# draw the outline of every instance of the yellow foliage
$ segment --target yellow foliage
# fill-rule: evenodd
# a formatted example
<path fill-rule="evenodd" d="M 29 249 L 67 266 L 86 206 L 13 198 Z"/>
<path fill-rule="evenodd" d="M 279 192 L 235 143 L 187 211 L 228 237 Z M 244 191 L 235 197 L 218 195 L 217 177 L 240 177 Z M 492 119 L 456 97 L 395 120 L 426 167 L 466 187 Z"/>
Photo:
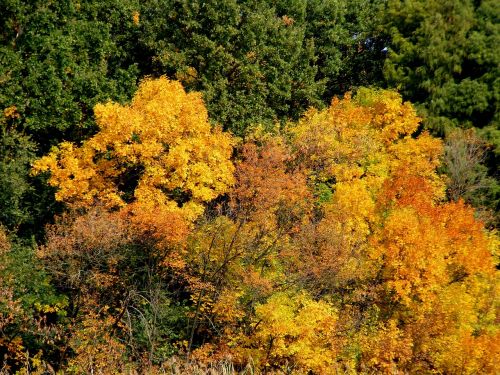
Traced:
<path fill-rule="evenodd" d="M 212 310 L 214 314 L 216 321 L 228 326 L 236 323 L 238 319 L 244 318 L 244 314 L 237 300 L 244 294 L 238 290 L 234 291 L 224 290 L 218 298 L 217 302 L 213 306 Z"/>
<path fill-rule="evenodd" d="M 130 105 L 102 104 L 94 108 L 100 131 L 79 147 L 65 142 L 34 164 L 34 172 L 50 171 L 50 184 L 58 188 L 57 199 L 79 207 L 89 208 L 97 201 L 109 208 L 121 208 L 109 214 L 113 225 L 76 227 L 74 242 L 49 241 L 44 252 L 57 254 L 76 247 L 82 252 L 89 246 L 105 253 L 107 243 L 127 239 L 129 227 L 142 244 L 153 238 L 158 243 L 173 241 L 181 244 L 177 252 L 167 252 L 161 260 L 184 293 L 188 293 L 190 340 L 181 345 L 196 359 L 204 363 L 229 357 L 240 365 L 252 360 L 258 370 L 322 374 L 349 372 L 372 373 L 498 373 L 499 354 L 498 303 L 498 279 L 494 258 L 499 242 L 495 234 L 489 233 L 462 201 L 446 203 L 444 179 L 437 172 L 443 150 L 442 142 L 425 132 L 415 136 L 420 121 L 411 105 L 394 92 L 360 90 L 356 98 L 333 99 L 331 107 L 323 111 L 311 110 L 296 124 L 289 124 L 284 135 L 265 134 L 258 126 L 237 152 L 236 168 L 230 161 L 234 141 L 229 135 L 211 127 L 199 93 L 186 94 L 179 83 L 162 78 L 144 80 Z M 104 315 L 89 315 L 71 341 L 77 355 L 71 365 L 80 371 L 115 371 L 105 365 L 105 356 L 118 368 L 123 346 L 108 334 L 111 321 Z M 201 219 L 205 203 L 227 192 L 228 198 Z M 92 282 L 99 285 L 107 283 L 97 273 Z M 117 224 L 128 228 L 121 235 Z"/>
<path fill-rule="evenodd" d="M 52 149 L 50 154 L 35 162 L 33 166 L 34 173 L 50 171 L 49 184 L 57 188 L 56 199 L 81 207 L 91 207 L 97 200 L 110 208 L 127 206 L 133 214 L 154 212 L 156 216 L 178 214 L 191 222 L 203 212 L 203 204 L 228 191 L 233 183 L 233 166 L 230 160 L 233 142 L 231 136 L 210 125 L 206 109 L 199 93 L 186 93 L 180 83 L 162 77 L 158 79 L 144 79 L 129 106 L 115 103 L 97 104 L 94 110 L 99 131 L 80 146 L 65 142 Z"/>
<path fill-rule="evenodd" d="M 132 18 L 134 25 L 138 26 L 139 25 L 140 17 L 140 13 L 138 11 L 134 11 L 132 14 Z"/>
<path fill-rule="evenodd" d="M 310 371 L 323 374 L 335 373 L 336 356 L 339 349 L 336 344 L 335 329 L 337 318 L 336 310 L 327 301 L 316 301 L 304 293 L 293 295 L 286 293 L 275 293 L 267 302 L 256 307 L 256 314 L 251 335 L 247 337 L 244 333 L 239 337 L 234 352 L 238 358 L 251 358 L 262 366 L 286 369 L 288 365 L 304 372 Z"/>
<path fill-rule="evenodd" d="M 368 373 L 379 373 L 392 374 L 397 373 L 398 367 L 403 366 L 411 360 L 412 350 L 412 342 L 397 326 L 397 322 L 391 319 L 386 323 L 382 323 L 372 329 L 372 333 L 368 330 L 362 330 L 360 334 L 360 340 L 363 352 L 362 365 L 362 371 Z"/>
<path fill-rule="evenodd" d="M 473 211 L 462 202 L 445 203 L 445 180 L 436 172 L 443 150 L 442 142 L 425 132 L 417 136 L 412 135 L 419 127 L 419 119 L 409 103 L 403 103 L 396 93 L 384 91 L 361 90 L 355 98 L 334 99 L 330 108 L 323 111 L 310 110 L 296 125 L 288 125 L 288 131 L 296 163 L 307 167 L 310 185 L 321 193 L 321 221 L 302 227 L 292 246 L 292 271 L 299 270 L 302 280 L 319 293 L 327 291 L 340 294 L 343 303 L 339 307 L 340 323 L 352 331 L 352 347 L 360 351 L 358 371 L 392 373 L 396 371 L 427 372 L 434 366 L 450 373 L 495 372 L 495 361 L 486 357 L 487 349 L 495 359 L 499 351 L 494 342 L 497 332 L 495 318 L 498 307 L 493 302 L 498 283 L 492 255 L 498 245 L 496 236 L 485 232 L 483 225 L 475 219 Z M 383 311 L 375 317 L 362 310 L 368 306 Z M 349 367 L 353 364 L 344 357 L 342 363 Z"/>
<path fill-rule="evenodd" d="M 6 118 L 10 118 L 14 119 L 15 118 L 19 118 L 20 116 L 15 105 L 11 106 L 10 106 L 4 109 L 3 113 Z"/>
<path fill-rule="evenodd" d="M 70 341 L 71 348 L 75 351 L 75 356 L 68 362 L 68 371 L 76 373 L 109 374 L 122 374 L 127 372 L 124 363 L 125 345 L 112 336 L 111 332 L 114 321 L 112 317 L 106 314 L 105 310 L 101 316 L 90 310 L 86 315 L 81 327 L 75 331 Z"/>

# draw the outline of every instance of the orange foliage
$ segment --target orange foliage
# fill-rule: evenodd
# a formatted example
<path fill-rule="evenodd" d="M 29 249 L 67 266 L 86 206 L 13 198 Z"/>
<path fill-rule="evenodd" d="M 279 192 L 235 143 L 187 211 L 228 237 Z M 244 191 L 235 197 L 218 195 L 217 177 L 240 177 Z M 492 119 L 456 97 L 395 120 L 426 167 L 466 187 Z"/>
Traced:
<path fill-rule="evenodd" d="M 92 294 L 96 291 L 112 286 L 117 280 L 117 265 L 124 259 L 120 249 L 130 241 L 130 234 L 126 224 L 120 217 L 118 212 L 110 213 L 98 208 L 88 211 L 85 215 L 75 216 L 67 214 L 57 220 L 56 224 L 48 227 L 46 244 L 38 248 L 38 256 L 43 259 L 46 266 L 57 282 L 67 288 L 77 290 L 84 295 Z"/>
<path fill-rule="evenodd" d="M 297 162 L 308 166 L 310 184 L 320 197 L 321 219 L 303 227 L 288 253 L 291 271 L 298 270 L 301 282 L 318 293 L 338 293 L 340 301 L 341 325 L 347 327 L 363 326 L 350 334 L 362 356 L 355 366 L 361 371 L 390 373 L 399 370 L 414 372 L 429 371 L 433 365 L 451 372 L 458 372 L 451 347 L 462 353 L 475 353 L 473 358 L 462 357 L 461 372 L 494 372 L 493 361 L 486 359 L 482 348 L 490 348 L 492 357 L 499 356 L 494 341 L 498 333 L 495 322 L 497 309 L 493 301 L 498 282 L 492 254 L 498 243 L 494 236 L 486 233 L 482 224 L 474 219 L 473 210 L 462 203 L 444 203 L 444 180 L 436 172 L 442 152 L 442 143 L 426 133 L 413 137 L 419 121 L 410 105 L 404 104 L 395 93 L 362 91 L 354 100 L 349 96 L 341 100 L 334 100 L 331 107 L 323 112 L 311 111 L 299 123 L 288 127 Z M 353 362 L 344 356 L 342 362 L 346 368 L 352 368 Z M 344 309 L 352 312 L 348 316 L 343 313 Z"/>
<path fill-rule="evenodd" d="M 75 330 L 70 342 L 71 347 L 75 352 L 75 356 L 69 360 L 67 369 L 71 372 L 78 373 L 101 374 L 122 374 L 127 372 L 131 372 L 131 368 L 124 365 L 125 361 L 125 345 L 112 336 L 112 331 L 114 319 L 106 314 L 106 308 L 98 314 L 92 310 L 86 311 L 85 318 Z"/>
<path fill-rule="evenodd" d="M 334 99 L 325 111 L 310 110 L 304 118 L 275 135 L 253 132 L 237 150 L 235 166 L 229 161 L 233 140 L 218 130 L 211 130 L 199 94 L 186 94 L 177 82 L 145 80 L 130 106 L 107 104 L 95 108 L 101 131 L 78 148 L 66 143 L 35 164 L 35 171 L 50 170 L 50 183 L 58 188 L 58 198 L 87 209 L 87 214 L 48 230 L 48 241 L 39 254 L 54 264 L 53 274 L 76 284 L 93 298 L 86 306 L 103 305 L 104 295 L 122 303 L 124 281 L 117 270 L 128 244 L 140 245 L 146 254 L 151 250 L 164 269 L 150 268 L 182 286 L 189 309 L 187 332 L 181 345 L 190 357 L 205 362 L 230 358 L 241 367 L 251 359 L 258 370 L 306 373 L 498 373 L 498 277 L 493 256 L 499 244 L 496 234 L 486 231 L 482 223 L 475 219 L 473 210 L 461 201 L 446 203 L 444 178 L 437 173 L 443 150 L 442 142 L 423 132 L 415 136 L 420 121 L 413 107 L 394 92 L 361 89 L 355 98 Z M 119 369 L 123 346 L 112 337 L 112 327 L 120 324 L 115 307 L 81 321 L 73 339 L 77 356 L 72 366 L 81 371 L 115 371 L 103 364 L 104 355 Z M 132 196 L 122 189 L 131 172 L 138 173 Z M 204 204 L 222 194 L 226 194 L 202 216 Z M 88 209 L 98 200 L 108 210 Z M 109 348 L 102 343 L 111 340 Z"/>
<path fill-rule="evenodd" d="M 232 357 L 239 364 L 251 359 L 260 368 L 319 373 L 357 372 L 378 373 L 443 371 L 452 373 L 495 372 L 495 359 L 498 355 L 497 305 L 493 302 L 498 283 L 492 253 L 499 242 L 474 217 L 473 211 L 462 202 L 446 203 L 444 179 L 436 172 L 443 150 L 442 143 L 425 132 L 415 137 L 420 122 L 413 108 L 395 93 L 361 90 L 356 98 L 335 99 L 329 109 L 320 112 L 312 110 L 297 124 L 288 124 L 285 136 L 255 135 L 241 149 L 241 160 L 236 167 L 236 185 L 231 193 L 227 215 L 211 219 L 196 229 L 189 249 L 201 262 L 188 258 L 187 267 L 221 272 L 204 278 L 211 286 L 204 289 L 200 312 L 217 330 L 217 335 L 193 353 L 200 359 Z M 286 290 L 292 286 L 312 293 L 294 295 Z M 200 333 L 206 337 L 210 324 L 200 324 Z"/>
<path fill-rule="evenodd" d="M 293 167 L 289 164 L 292 158 L 289 148 L 281 138 L 276 137 L 265 141 L 260 146 L 255 142 L 249 142 L 243 145 L 241 152 L 242 161 L 237 164 L 235 177 L 237 181 L 235 188 L 231 191 L 231 206 L 239 220 L 251 220 L 262 224 L 268 222 L 276 224 L 277 210 L 288 208 L 286 215 L 293 217 L 296 210 L 296 215 L 307 210 L 306 203 L 309 193 L 306 183 L 306 177 L 302 170 Z"/>

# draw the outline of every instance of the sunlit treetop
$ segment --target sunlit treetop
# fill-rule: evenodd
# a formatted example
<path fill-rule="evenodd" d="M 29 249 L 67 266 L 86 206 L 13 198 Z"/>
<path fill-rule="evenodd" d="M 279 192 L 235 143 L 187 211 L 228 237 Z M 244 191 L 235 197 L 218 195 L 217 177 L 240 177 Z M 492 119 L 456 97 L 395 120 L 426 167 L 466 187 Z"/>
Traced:
<path fill-rule="evenodd" d="M 392 91 L 361 89 L 353 100 L 349 93 L 342 99 L 334 98 L 330 107 L 323 111 L 311 110 L 295 125 L 290 125 L 288 129 L 300 163 L 304 163 L 309 170 L 311 178 L 319 183 L 334 184 L 351 183 L 360 178 L 372 193 L 378 191 L 385 180 L 400 173 L 407 173 L 416 175 L 426 179 L 432 187 L 434 199 L 444 198 L 444 184 L 442 179 L 436 172 L 442 153 L 442 145 L 440 140 L 431 137 L 425 132 L 417 137 L 413 136 L 420 126 L 420 120 L 411 104 L 402 100 L 400 95 Z"/>
<path fill-rule="evenodd" d="M 230 160 L 233 142 L 231 136 L 210 125 L 206 109 L 199 93 L 186 93 L 180 83 L 162 77 L 158 79 L 147 79 L 142 82 L 130 105 L 122 105 L 112 102 L 96 105 L 94 110 L 99 132 L 79 146 L 66 141 L 51 150 L 50 154 L 35 162 L 33 168 L 35 173 L 50 171 L 49 183 L 57 188 L 56 199 L 80 207 L 89 207 L 98 201 L 108 207 L 122 207 L 132 204 L 143 211 L 152 212 L 159 209 L 178 213 L 191 221 L 203 211 L 203 203 L 211 200 L 228 190 L 233 183 L 233 166 Z"/>

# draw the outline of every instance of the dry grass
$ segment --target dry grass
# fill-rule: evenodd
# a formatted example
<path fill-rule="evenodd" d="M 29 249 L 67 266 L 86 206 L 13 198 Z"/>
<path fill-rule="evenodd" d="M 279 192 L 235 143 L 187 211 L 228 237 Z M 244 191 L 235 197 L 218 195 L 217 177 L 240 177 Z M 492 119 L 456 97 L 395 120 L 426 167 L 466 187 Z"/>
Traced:
<path fill-rule="evenodd" d="M 177 357 L 172 357 L 169 361 L 165 362 L 158 371 L 159 374 L 182 375 L 233 375 L 237 374 L 246 375 L 254 375 L 254 370 L 252 365 L 248 365 L 241 371 L 237 371 L 230 360 L 225 360 L 207 364 L 203 364 L 196 362 L 192 362 L 186 361 Z"/>

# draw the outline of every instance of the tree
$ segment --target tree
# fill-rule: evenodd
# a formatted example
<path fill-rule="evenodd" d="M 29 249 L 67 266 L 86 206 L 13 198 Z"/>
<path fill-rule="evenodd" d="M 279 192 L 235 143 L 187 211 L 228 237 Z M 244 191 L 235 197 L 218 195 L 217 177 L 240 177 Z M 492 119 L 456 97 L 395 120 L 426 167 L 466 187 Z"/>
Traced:
<path fill-rule="evenodd" d="M 152 70 L 157 74 L 167 74 L 181 80 L 187 88 L 203 92 L 211 118 L 241 136 L 248 125 L 258 123 L 270 123 L 297 113 L 305 106 L 318 104 L 318 94 L 322 89 L 322 84 L 314 79 L 315 73 L 313 45 L 304 41 L 304 28 L 289 17 L 289 22 L 271 5 L 264 1 L 250 2 L 225 1 L 222 6 L 220 2 L 186 1 L 155 1 L 155 8 L 148 2 L 144 5 L 142 27 L 145 31 L 141 40 L 152 59 Z"/>
<path fill-rule="evenodd" d="M 342 95 L 346 92 L 361 87 L 381 86 L 384 79 L 382 69 L 386 55 L 384 34 L 378 30 L 379 9 L 386 3 L 378 0 L 362 1 L 343 1 L 336 0 L 320 1 L 314 0 L 300 3 L 306 4 L 303 15 L 305 19 L 304 24 L 307 39 L 313 41 L 318 72 L 315 80 L 325 83 L 325 89 L 322 94 L 323 103 L 328 104 L 335 95 Z M 282 5 L 282 10 L 294 9 L 286 0 Z M 296 11 L 291 14 L 295 19 Z M 297 5 L 295 9 L 301 9 Z"/>
<path fill-rule="evenodd" d="M 143 68 L 144 72 L 173 76 L 182 81 L 187 88 L 203 92 L 211 118 L 238 135 L 243 135 L 248 126 L 259 123 L 268 125 L 289 119 L 296 119 L 310 106 L 318 107 L 331 100 L 331 95 L 342 93 L 354 86 L 370 83 L 381 75 L 380 63 L 374 63 L 383 53 L 367 38 L 371 31 L 368 21 L 376 8 L 372 3 L 339 0 L 325 1 L 309 1 L 283 0 L 270 3 L 266 1 L 226 1 L 222 4 L 216 1 L 162 1 L 144 1 L 141 13 L 141 33 L 140 42 L 150 58 Z M 360 63 L 363 67 L 363 73 L 354 70 Z"/>
<path fill-rule="evenodd" d="M 479 137 L 473 129 L 465 130 L 458 129 L 448 135 L 445 142 L 445 151 L 443 163 L 443 167 L 449 177 L 448 186 L 448 194 L 451 199 L 456 201 L 460 198 L 473 205 L 478 209 L 480 217 L 488 225 L 494 227 L 498 225 L 498 210 L 500 187 L 495 178 L 488 175 L 488 168 L 484 165 L 488 152 L 487 143 Z"/>
<path fill-rule="evenodd" d="M 482 179 L 482 183 L 489 181 L 480 190 L 464 192 L 463 198 L 476 206 L 481 213 L 489 208 L 497 211 L 498 193 L 498 149 L 500 142 L 498 131 L 499 115 L 498 79 L 500 62 L 500 55 L 490 47 L 500 42 L 500 31 L 497 20 L 499 11 L 497 2 L 488 0 L 479 2 L 470 0 L 426 1 L 389 1 L 384 11 L 383 26 L 388 36 L 389 53 L 383 70 L 389 85 L 400 89 L 403 96 L 414 103 L 423 119 L 423 124 L 437 135 L 450 137 L 448 144 L 457 148 L 456 135 L 450 135 L 456 127 L 464 129 L 475 127 L 478 135 L 485 139 L 487 146 L 482 164 L 486 166 L 487 176 Z M 456 187 L 456 166 L 465 160 L 448 147 L 447 164 L 453 191 Z M 486 168 L 477 164 L 473 169 L 478 170 Z M 451 161 L 452 154 L 460 159 Z M 494 218 L 488 221 L 496 226 Z"/>
<path fill-rule="evenodd" d="M 97 103 L 111 100 L 124 104 L 133 96 L 138 78 L 164 75 L 181 80 L 188 91 L 199 91 L 203 94 L 211 119 L 241 137 L 249 126 L 258 123 L 271 127 L 276 123 L 298 118 L 309 106 L 322 107 L 333 95 L 362 84 L 370 85 L 381 77 L 381 60 L 384 56 L 370 21 L 379 2 L 335 0 L 325 2 L 286 0 L 269 3 L 265 1 L 227 1 L 223 3 L 210 1 L 118 0 L 46 3 L 42 1 L 7 0 L 1 4 L 0 65 L 0 111 L 15 108 L 18 117 L 11 129 L 28 137 L 33 143 L 32 161 L 63 140 L 78 143 L 94 135 L 98 128 L 92 110 Z M 61 208 L 50 198 L 54 195 L 41 178 L 28 178 L 25 167 L 19 170 L 19 164 L 9 162 L 8 169 L 20 172 L 12 177 L 26 188 L 16 220 L 24 218 L 19 225 L 20 234 L 43 236 L 40 229 Z M 21 193 L 12 192 L 12 200 Z"/>
<path fill-rule="evenodd" d="M 30 369 L 37 373 L 42 373 L 46 370 L 53 370 L 50 364 L 59 361 L 64 351 L 64 341 L 62 337 L 65 331 L 64 320 L 64 310 L 67 305 L 64 297 L 56 292 L 49 282 L 47 275 L 33 253 L 32 247 L 8 234 L 3 227 L 0 227 L 0 364 L 0 371 L 11 373 Z"/>
<path fill-rule="evenodd" d="M 136 232 L 135 227 L 119 212 L 107 212 L 101 207 L 94 207 L 85 213 L 69 212 L 57 218 L 55 223 L 47 228 L 46 243 L 38 248 L 37 254 L 56 289 L 66 297 L 68 302 L 66 307 L 67 325 L 64 346 L 68 354 L 68 369 L 72 371 L 88 371 L 99 368 L 105 372 L 115 371 L 119 368 L 149 366 L 164 360 L 173 353 L 175 340 L 184 338 L 185 307 L 181 298 L 174 300 L 172 296 L 182 290 L 178 280 L 173 280 L 173 272 L 169 266 L 176 254 L 173 248 L 167 250 L 153 239 Z M 129 357 L 144 358 L 143 364 L 133 364 Z"/>
<path fill-rule="evenodd" d="M 251 358 L 260 369 L 322 373 L 351 372 L 424 372 L 433 370 L 494 373 L 496 365 L 495 291 L 499 284 L 493 256 L 498 240 L 473 216 L 473 210 L 462 202 L 446 202 L 446 178 L 437 172 L 443 152 L 443 142 L 426 132 L 416 134 L 420 125 L 415 109 L 395 92 L 363 89 L 353 98 L 335 99 L 330 107 L 324 111 L 311 110 L 297 123 L 289 123 L 281 135 L 258 135 L 241 149 L 242 160 L 237 164 L 236 183 L 227 206 L 222 205 L 195 228 L 189 242 L 186 269 L 193 281 L 193 322 L 190 346 L 191 357 L 203 361 L 230 357 L 242 367 Z M 460 362 L 452 359 L 456 352 Z"/>
<path fill-rule="evenodd" d="M 311 111 L 296 125 L 291 125 L 289 130 L 298 160 L 308 167 L 312 188 L 319 192 L 321 215 L 299 232 L 291 251 L 297 257 L 295 262 L 290 262 L 290 273 L 297 269 L 300 283 L 317 295 L 333 298 L 338 310 L 337 326 L 345 339 L 338 361 L 347 369 L 355 368 L 359 371 L 389 373 L 394 371 L 423 372 L 436 368 L 453 373 L 460 365 L 464 372 L 495 372 L 494 360 L 483 353 L 497 353 L 495 347 L 498 334 L 494 324 L 495 308 L 492 298 L 499 283 L 493 256 L 497 241 L 494 235 L 485 232 L 483 224 L 474 219 L 473 210 L 462 202 L 445 203 L 445 180 L 436 172 L 443 150 L 442 142 L 426 133 L 414 136 L 419 126 L 419 119 L 411 105 L 392 92 L 360 90 L 357 97 L 333 100 L 331 108 L 321 112 Z M 456 353 L 449 346 L 460 352 L 460 364 L 451 359 Z"/>
<path fill-rule="evenodd" d="M 210 342 L 196 349 L 192 354 L 197 358 L 223 357 L 228 354 L 227 349 L 241 334 L 241 322 L 258 303 L 263 303 L 285 278 L 279 259 L 292 234 L 297 231 L 301 223 L 310 213 L 312 200 L 307 187 L 305 175 L 301 169 L 291 164 L 291 151 L 281 136 L 262 133 L 262 128 L 258 128 L 238 150 L 239 159 L 236 164 L 235 186 L 229 193 L 228 201 L 219 202 L 219 207 L 208 212 L 195 228 L 188 239 L 188 250 L 185 256 L 185 271 L 178 276 L 187 278 L 196 308 L 191 325 L 191 336 L 188 350 L 195 348 L 200 340 L 204 342 L 207 337 L 214 337 Z"/>
<path fill-rule="evenodd" d="M 158 79 L 147 79 L 142 82 L 131 104 L 124 106 L 114 103 L 98 105 L 95 109 L 99 132 L 78 147 L 68 142 L 63 143 L 34 164 L 34 173 L 49 172 L 48 182 L 57 189 L 56 199 L 65 202 L 74 213 L 61 219 L 47 230 L 47 244 L 40 248 L 39 254 L 60 290 L 68 295 L 75 338 L 70 345 L 78 355 L 70 361 L 70 368 L 83 369 L 106 366 L 102 359 L 109 354 L 119 364 L 124 348 L 116 339 L 126 338 L 128 349 L 141 357 L 147 350 L 149 366 L 173 351 L 173 339 L 182 335 L 171 327 L 184 315 L 182 298 L 171 306 L 170 294 L 184 290 L 181 279 L 173 280 L 175 275 L 185 273 L 182 255 L 187 234 L 194 221 L 204 212 L 205 204 L 229 190 L 233 183 L 232 137 L 209 124 L 205 107 L 199 93 L 186 93 L 180 83 L 162 77 Z M 102 345 L 106 340 L 112 340 L 113 348 Z M 99 331 L 99 321 L 107 328 Z"/>
<path fill-rule="evenodd" d="M 276 293 L 264 303 L 255 307 L 256 323 L 250 333 L 242 332 L 235 350 L 238 360 L 252 358 L 259 367 L 267 370 L 275 368 L 291 371 L 296 370 L 317 373 L 332 373 L 337 366 L 336 359 L 340 347 L 336 333 L 336 327 L 337 317 L 335 308 L 325 300 L 315 301 L 305 293 L 294 295 L 290 293 Z"/>
<path fill-rule="evenodd" d="M 111 99 L 121 101 L 128 100 L 134 91 L 139 73 L 132 54 L 136 28 L 133 22 L 133 13 L 138 7 L 137 1 L 124 0 L 96 1 L 91 0 L 80 2 L 65 1 L 49 3 L 42 1 L 7 0 L 1 3 L 0 10 L 3 16 L 1 22 L 0 45 L 2 88 L 0 92 L 0 109 L 15 106 L 20 117 L 20 128 L 28 130 L 33 140 L 43 152 L 63 139 L 79 140 L 90 133 L 94 125 L 92 109 L 98 102 Z"/>
<path fill-rule="evenodd" d="M 100 131 L 78 147 L 68 141 L 52 149 L 50 154 L 34 163 L 34 173 L 50 172 L 49 184 L 57 188 L 56 199 L 80 207 L 92 207 L 97 201 L 109 208 L 124 207 L 137 218 L 137 224 L 145 223 L 147 231 L 155 227 L 162 230 L 164 235 L 173 239 L 182 233 L 182 221 L 191 222 L 203 212 L 203 204 L 226 192 L 233 183 L 233 166 L 230 160 L 233 142 L 229 134 L 221 132 L 218 128 L 212 129 L 200 93 L 186 94 L 180 83 L 162 77 L 156 80 L 148 79 L 143 81 L 134 98 L 131 105 L 124 106 L 114 103 L 100 104 L 95 107 L 96 118 Z"/>
<path fill-rule="evenodd" d="M 94 133 L 95 125 L 92 110 L 96 103 L 110 99 L 122 102 L 129 100 L 135 90 L 139 71 L 134 55 L 137 27 L 133 22 L 133 12 L 139 8 L 136 0 L 84 1 L 63 1 L 53 2 L 39 1 L 7 0 L 0 3 L 0 43 L 0 113 L 1 143 L 0 151 L 2 188 L 0 210 L 6 214 L 0 219 L 3 224 L 18 231 L 19 235 L 28 238 L 33 234 L 41 239 L 44 225 L 61 209 L 53 200 L 53 189 L 46 184 L 43 178 L 29 176 L 30 163 L 63 139 L 79 142 Z"/>
<path fill-rule="evenodd" d="M 413 1 L 388 1 L 384 26 L 390 38 L 390 48 L 385 67 L 386 78 L 390 84 L 400 88 L 404 97 L 416 104 L 428 127 L 442 134 L 447 128 L 474 126 L 480 128 L 490 127 L 494 129 L 498 124 L 498 84 L 496 79 L 498 76 L 499 54 L 489 47 L 498 44 L 500 36 L 498 26 L 495 22 L 498 12 L 498 4 L 494 1 L 475 2 L 467 0 L 457 0 L 424 2 L 417 0 Z M 495 144 L 498 140 L 491 139 Z"/>
<path fill-rule="evenodd" d="M 26 208 L 27 204 L 27 196 L 33 188 L 28 182 L 29 176 L 29 164 L 34 155 L 35 146 L 29 137 L 17 131 L 12 123 L 18 115 L 15 107 L 11 107 L 0 114 L 0 212 L 0 222 L 11 229 L 18 228 L 20 224 L 29 221 L 29 213 Z"/>

